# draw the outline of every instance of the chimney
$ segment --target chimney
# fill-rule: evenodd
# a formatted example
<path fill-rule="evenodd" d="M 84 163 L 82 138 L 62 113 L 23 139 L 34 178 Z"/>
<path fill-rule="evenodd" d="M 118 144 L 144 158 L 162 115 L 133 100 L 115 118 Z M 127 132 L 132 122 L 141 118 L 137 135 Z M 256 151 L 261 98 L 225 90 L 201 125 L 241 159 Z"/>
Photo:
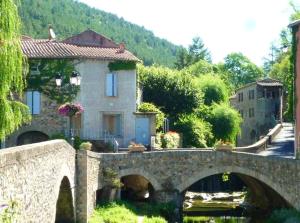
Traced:
<path fill-rule="evenodd" d="M 48 37 L 49 41 L 57 39 L 56 38 L 56 36 L 52 26 L 53 25 L 49 25 L 48 32 Z"/>
<path fill-rule="evenodd" d="M 124 53 L 125 51 L 125 44 L 126 43 L 122 42 L 119 44 L 119 48 L 118 53 Z"/>

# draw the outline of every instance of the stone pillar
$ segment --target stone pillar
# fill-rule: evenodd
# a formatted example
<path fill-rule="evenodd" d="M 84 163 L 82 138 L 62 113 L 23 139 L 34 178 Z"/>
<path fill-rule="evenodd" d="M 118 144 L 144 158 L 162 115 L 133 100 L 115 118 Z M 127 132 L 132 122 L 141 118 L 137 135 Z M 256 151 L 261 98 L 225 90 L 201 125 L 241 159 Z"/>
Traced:
<path fill-rule="evenodd" d="M 175 190 L 171 190 L 169 191 L 165 190 L 161 190 L 159 191 L 155 191 L 154 194 L 154 201 L 158 203 L 172 203 L 175 205 L 175 209 L 173 214 L 169 220 L 169 223 L 181 223 L 183 220 L 182 212 L 183 202 L 183 196 L 179 191 Z"/>
<path fill-rule="evenodd" d="M 82 151 L 80 150 L 81 151 L 77 151 L 76 170 L 76 218 L 77 222 L 83 223 L 87 223 L 88 219 L 87 218 L 88 214 L 87 199 L 87 170 L 87 151 L 83 150 Z"/>

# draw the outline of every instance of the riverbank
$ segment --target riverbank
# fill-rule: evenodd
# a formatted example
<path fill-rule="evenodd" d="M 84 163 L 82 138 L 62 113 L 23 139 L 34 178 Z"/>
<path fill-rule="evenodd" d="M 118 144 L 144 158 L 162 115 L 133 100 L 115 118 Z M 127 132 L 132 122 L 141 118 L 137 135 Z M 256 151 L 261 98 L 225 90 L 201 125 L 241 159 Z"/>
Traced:
<path fill-rule="evenodd" d="M 162 204 L 140 203 L 132 203 L 121 201 L 118 201 L 110 203 L 102 204 L 95 209 L 93 214 L 88 223 L 167 223 L 174 209 L 171 204 Z"/>

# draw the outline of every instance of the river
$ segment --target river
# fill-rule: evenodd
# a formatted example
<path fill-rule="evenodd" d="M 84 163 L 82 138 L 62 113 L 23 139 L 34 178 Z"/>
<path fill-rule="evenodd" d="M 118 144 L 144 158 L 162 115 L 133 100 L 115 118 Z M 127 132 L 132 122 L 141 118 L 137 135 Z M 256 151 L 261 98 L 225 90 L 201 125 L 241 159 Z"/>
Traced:
<path fill-rule="evenodd" d="M 246 192 L 237 192 L 225 193 L 221 192 L 217 193 L 205 193 L 191 192 L 187 191 L 185 195 L 185 198 L 183 207 L 184 223 L 249 223 L 261 223 L 265 222 L 265 218 L 261 217 L 263 215 L 250 213 L 249 210 L 252 206 L 248 204 L 245 199 L 246 195 Z"/>

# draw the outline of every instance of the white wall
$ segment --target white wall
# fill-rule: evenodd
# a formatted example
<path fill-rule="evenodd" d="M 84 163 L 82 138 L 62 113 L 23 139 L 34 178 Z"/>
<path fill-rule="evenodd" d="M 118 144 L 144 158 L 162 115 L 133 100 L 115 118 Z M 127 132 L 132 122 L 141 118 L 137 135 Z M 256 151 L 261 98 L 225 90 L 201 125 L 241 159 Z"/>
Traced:
<path fill-rule="evenodd" d="M 122 124 L 123 139 L 119 139 L 121 146 L 127 146 L 129 141 L 135 138 L 135 117 L 133 113 L 136 111 L 136 74 L 135 70 L 113 72 L 117 74 L 118 86 L 118 97 L 109 97 L 105 96 L 105 92 L 106 74 L 109 73 L 108 65 L 108 61 L 85 60 L 77 64 L 76 68 L 82 77 L 81 84 L 81 89 L 76 101 L 80 103 L 84 108 L 84 112 L 82 116 L 82 127 L 85 135 L 100 138 L 103 134 L 103 121 L 102 119 L 103 113 L 121 113 L 123 117 Z"/>

